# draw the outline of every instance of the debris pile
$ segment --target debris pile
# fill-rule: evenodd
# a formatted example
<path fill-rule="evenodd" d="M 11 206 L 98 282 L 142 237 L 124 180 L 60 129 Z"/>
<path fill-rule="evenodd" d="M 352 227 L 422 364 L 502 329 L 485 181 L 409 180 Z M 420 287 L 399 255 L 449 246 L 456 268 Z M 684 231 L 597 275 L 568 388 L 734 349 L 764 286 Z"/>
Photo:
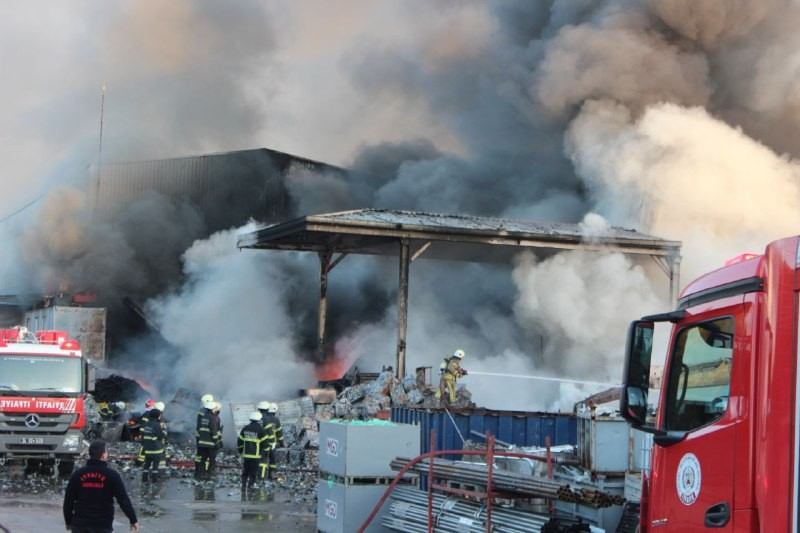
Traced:
<path fill-rule="evenodd" d="M 368 383 L 360 383 L 344 389 L 329 405 L 319 405 L 317 418 L 323 420 L 334 418 L 349 420 L 362 420 L 379 417 L 393 406 L 424 408 L 439 408 L 449 406 L 435 396 L 437 389 L 427 384 L 418 377 L 407 376 L 400 381 L 391 370 L 385 370 L 379 374 L 375 380 Z M 456 391 L 456 401 L 449 404 L 450 408 L 459 409 L 476 407 L 471 398 L 471 392 L 462 384 Z"/>
<path fill-rule="evenodd" d="M 107 402 L 122 401 L 127 403 L 137 401 L 138 399 L 146 397 L 149 393 L 139 385 L 136 381 L 117 374 L 113 374 L 106 378 L 100 378 L 96 380 L 93 396 L 94 400 L 99 403 Z"/>

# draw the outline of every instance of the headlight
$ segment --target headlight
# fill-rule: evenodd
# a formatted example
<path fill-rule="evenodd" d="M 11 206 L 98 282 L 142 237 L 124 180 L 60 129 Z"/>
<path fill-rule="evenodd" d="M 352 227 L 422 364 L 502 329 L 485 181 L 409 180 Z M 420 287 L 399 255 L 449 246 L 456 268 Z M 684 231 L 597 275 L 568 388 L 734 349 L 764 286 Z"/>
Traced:
<path fill-rule="evenodd" d="M 79 435 L 69 435 L 64 438 L 63 447 L 68 449 L 75 450 L 79 449 L 81 439 Z"/>

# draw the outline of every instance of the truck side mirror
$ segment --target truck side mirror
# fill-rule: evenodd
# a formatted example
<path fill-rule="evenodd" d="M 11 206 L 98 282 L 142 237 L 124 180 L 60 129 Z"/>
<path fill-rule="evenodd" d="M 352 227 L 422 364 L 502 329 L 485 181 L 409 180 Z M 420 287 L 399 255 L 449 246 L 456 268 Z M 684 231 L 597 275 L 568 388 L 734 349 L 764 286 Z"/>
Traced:
<path fill-rule="evenodd" d="M 633 426 L 639 428 L 646 425 L 651 361 L 654 331 L 654 321 L 633 321 L 630 327 L 628 334 L 622 392 L 620 400 L 620 414 Z"/>

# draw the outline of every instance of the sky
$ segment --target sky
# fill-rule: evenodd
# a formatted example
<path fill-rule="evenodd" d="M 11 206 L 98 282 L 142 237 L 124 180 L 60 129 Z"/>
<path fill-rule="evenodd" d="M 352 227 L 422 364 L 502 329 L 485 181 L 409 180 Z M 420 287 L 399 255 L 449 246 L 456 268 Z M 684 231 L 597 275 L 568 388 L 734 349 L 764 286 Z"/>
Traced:
<path fill-rule="evenodd" d="M 202 214 L 177 209 L 157 197 L 130 208 L 127 227 L 95 225 L 80 186 L 99 164 L 188 156 L 264 147 L 351 169 L 350 180 L 298 170 L 286 178 L 301 215 L 360 206 L 626 227 L 682 243 L 681 284 L 744 252 L 760 252 L 769 241 L 796 233 L 800 216 L 798 123 L 800 119 L 800 4 L 790 0 L 693 0 L 454 1 L 180 1 L 76 2 L 2 2 L 0 6 L 4 83 L 0 86 L 1 240 L 7 253 L 0 269 L 0 287 L 41 287 L 43 270 L 65 269 L 121 291 L 140 291 L 165 337 L 185 354 L 175 380 L 194 389 L 215 388 L 223 398 L 289 397 L 314 382 L 313 361 L 299 349 L 315 315 L 316 257 L 237 252 L 235 238 L 259 224 L 204 236 Z M 656 268 L 617 255 L 576 252 L 545 258 L 523 252 L 507 267 L 415 261 L 410 290 L 407 368 L 432 364 L 459 347 L 468 353 L 463 365 L 477 373 L 464 380 L 478 405 L 506 409 L 571 410 L 573 402 L 598 389 L 579 384 L 583 380 L 619 383 L 625 331 L 630 320 L 669 308 L 665 277 Z M 338 295 L 335 350 L 344 361 L 393 362 L 396 339 L 396 264 L 382 260 L 349 258 L 331 282 L 332 300 Z M 160 251 L 180 257 L 180 285 L 165 287 L 153 271 Z M 506 374 L 574 379 L 574 383 L 477 375 L 500 370 Z M 144 230 L 157 232 L 158 239 L 141 243 Z"/>

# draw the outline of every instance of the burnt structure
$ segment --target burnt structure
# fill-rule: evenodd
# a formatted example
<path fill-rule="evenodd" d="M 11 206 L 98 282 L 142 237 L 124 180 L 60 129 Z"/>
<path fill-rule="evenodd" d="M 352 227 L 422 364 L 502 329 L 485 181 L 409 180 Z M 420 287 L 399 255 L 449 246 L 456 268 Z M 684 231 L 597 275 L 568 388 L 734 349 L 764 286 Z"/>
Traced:
<path fill-rule="evenodd" d="M 396 360 L 396 375 L 402 378 L 405 374 L 406 336 L 410 263 L 424 254 L 430 258 L 473 261 L 509 261 L 512 255 L 526 248 L 545 254 L 574 249 L 616 252 L 653 257 L 669 278 L 669 294 L 672 301 L 676 301 L 679 284 L 680 243 L 622 228 L 610 227 L 587 238 L 579 224 L 553 223 L 482 217 L 374 209 L 361 209 L 352 211 L 305 216 L 242 236 L 236 245 L 240 248 L 267 250 L 287 250 L 317 252 L 320 261 L 319 348 L 324 352 L 328 273 L 349 254 L 394 255 L 399 256 L 398 326 Z"/>

